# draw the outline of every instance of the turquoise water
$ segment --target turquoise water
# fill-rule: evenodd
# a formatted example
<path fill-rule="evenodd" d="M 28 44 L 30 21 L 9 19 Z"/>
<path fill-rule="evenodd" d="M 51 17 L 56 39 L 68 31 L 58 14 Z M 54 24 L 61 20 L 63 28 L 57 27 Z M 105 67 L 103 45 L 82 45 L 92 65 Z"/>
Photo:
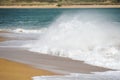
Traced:
<path fill-rule="evenodd" d="M 33 29 L 37 29 L 41 27 L 45 27 L 49 25 L 50 23 L 51 25 L 52 20 L 53 22 L 55 18 L 60 14 L 61 14 L 61 10 L 53 9 L 54 10 L 50 9 L 0 9 L 0 28 L 18 28 Z"/>
<path fill-rule="evenodd" d="M 24 29 L 40 29 L 42 27 L 47 27 L 53 23 L 57 18 L 63 14 L 72 14 L 77 13 L 79 12 L 81 16 L 81 13 L 85 13 L 85 15 L 82 15 L 82 18 L 84 18 L 84 17 L 89 15 L 90 12 L 90 14 L 92 13 L 91 17 L 92 16 L 91 20 L 94 20 L 94 16 L 96 16 L 96 15 L 99 17 L 106 17 L 108 20 L 108 22 L 114 22 L 119 23 L 120 21 L 120 9 L 0 9 L 0 28 L 3 29 L 3 28 L 6 29 L 8 28 L 9 29 L 23 28 Z M 103 15 L 98 15 L 96 13 L 102 14 Z"/>

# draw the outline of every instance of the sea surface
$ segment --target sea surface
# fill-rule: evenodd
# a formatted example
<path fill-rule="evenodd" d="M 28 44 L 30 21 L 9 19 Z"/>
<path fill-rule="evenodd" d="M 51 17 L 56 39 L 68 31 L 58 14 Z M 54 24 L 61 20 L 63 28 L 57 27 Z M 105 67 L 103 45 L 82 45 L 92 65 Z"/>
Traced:
<path fill-rule="evenodd" d="M 0 31 L 4 31 L 4 33 L 0 33 L 0 36 L 6 37 L 7 38 L 11 40 L 9 40 L 4 42 L 0 42 L 0 47 L 12 47 L 25 48 L 31 51 L 46 54 L 63 57 L 67 57 L 76 60 L 84 61 L 89 64 L 117 70 L 119 71 L 112 72 L 98 73 L 88 75 L 86 74 L 73 74 L 68 76 L 56 77 L 35 77 L 34 80 L 54 80 L 52 79 L 59 80 L 80 80 L 79 76 L 83 76 L 83 80 L 102 80 L 100 79 L 107 80 L 120 80 L 120 71 L 119 73 L 120 67 L 120 9 L 118 8 L 98 8 L 93 8 L 95 9 L 87 8 L 81 9 L 77 8 L 69 9 L 56 8 L 52 9 L 24 9 L 20 8 L 22 9 L 0 9 Z M 103 78 L 102 74 L 106 74 Z M 115 74 L 112 76 L 110 75 Z"/>

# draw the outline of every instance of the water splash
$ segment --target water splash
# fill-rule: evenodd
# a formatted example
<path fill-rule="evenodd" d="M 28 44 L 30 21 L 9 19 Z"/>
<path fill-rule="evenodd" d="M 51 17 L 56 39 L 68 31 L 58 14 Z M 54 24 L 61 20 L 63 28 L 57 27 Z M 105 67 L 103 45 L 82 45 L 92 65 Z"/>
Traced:
<path fill-rule="evenodd" d="M 112 22 L 112 18 L 106 15 L 102 15 L 102 13 L 94 12 L 79 12 L 75 13 L 66 13 L 61 15 L 57 20 L 53 22 L 49 28 L 42 34 L 37 42 L 34 43 L 29 45 L 30 46 L 30 50 L 33 51 L 47 54 L 59 56 L 72 58 L 73 59 L 82 60 L 86 62 L 87 63 L 100 66 L 106 67 L 114 69 L 120 69 L 120 61 L 119 56 L 120 58 L 120 52 L 119 48 L 120 44 L 120 38 L 119 33 L 120 35 L 120 29 L 118 25 L 113 21 Z"/>

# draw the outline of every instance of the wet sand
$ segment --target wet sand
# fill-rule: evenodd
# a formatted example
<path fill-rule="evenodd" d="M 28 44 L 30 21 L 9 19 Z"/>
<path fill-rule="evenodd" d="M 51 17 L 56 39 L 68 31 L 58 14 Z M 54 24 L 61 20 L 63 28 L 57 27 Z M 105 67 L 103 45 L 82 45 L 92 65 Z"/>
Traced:
<path fill-rule="evenodd" d="M 0 42 L 6 41 L 7 40 L 11 40 L 6 37 L 0 35 Z M 0 29 L 0 34 L 6 33 L 10 33 L 6 31 L 1 31 Z"/>
<path fill-rule="evenodd" d="M 0 42 L 5 41 L 7 39 L 5 38 L 0 36 Z"/>
<path fill-rule="evenodd" d="M 34 76 L 49 75 L 55 75 L 55 73 L 49 72 L 50 71 L 40 69 L 34 68 L 25 64 L 18 63 L 13 61 L 5 60 L 7 59 L 1 59 L 0 57 L 0 80 L 32 80 L 33 75 Z"/>
<path fill-rule="evenodd" d="M 98 72 L 107 71 L 110 70 L 105 68 L 94 66 L 92 66 L 88 64 L 83 63 L 85 62 L 70 59 L 66 58 L 64 58 L 53 56 L 43 54 L 33 53 L 35 52 L 30 52 L 26 50 L 14 48 L 2 48 L 1 46 L 0 51 L 0 57 L 6 59 L 22 63 L 30 65 L 40 69 L 43 69 L 48 70 L 53 72 L 62 74 L 77 73 L 85 73 Z"/>

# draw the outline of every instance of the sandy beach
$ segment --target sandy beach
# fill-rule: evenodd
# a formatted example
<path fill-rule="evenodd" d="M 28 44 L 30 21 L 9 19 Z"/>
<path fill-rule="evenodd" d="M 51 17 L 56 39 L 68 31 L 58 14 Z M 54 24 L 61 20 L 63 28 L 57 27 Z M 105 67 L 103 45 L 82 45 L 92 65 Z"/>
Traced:
<path fill-rule="evenodd" d="M 39 68 L 39 69 L 30 65 L 27 65 L 23 63 L 18 62 L 20 61 L 17 62 L 9 60 L 6 58 L 1 58 L 3 56 L 1 55 L 0 57 L 0 66 L 1 64 L 0 69 L 0 79 L 3 80 L 32 80 L 32 77 L 35 76 L 41 76 L 45 75 L 43 76 L 47 75 L 46 76 L 53 75 L 57 75 L 59 74 L 55 73 L 42 69 Z M 2 42 L 8 40 L 7 38 L 3 37 L 0 36 L 0 42 Z M 1 33 L 6 33 L 4 32 L 0 32 Z M 1 51 L 0 49 L 0 55 L 1 53 Z"/>
<path fill-rule="evenodd" d="M 49 5 L 35 6 L 19 6 L 13 5 L 15 6 L 0 6 L 0 8 L 120 8 L 120 5 L 64 5 L 60 7 L 59 7 L 55 5 Z"/>
<path fill-rule="evenodd" d="M 0 80 L 32 80 L 33 75 L 34 76 L 47 75 L 55 75 L 55 73 L 50 72 L 46 70 L 39 69 L 31 67 L 31 66 L 20 63 L 14 62 L 15 61 L 10 61 L 5 59 L 1 59 L 0 57 Z"/>

